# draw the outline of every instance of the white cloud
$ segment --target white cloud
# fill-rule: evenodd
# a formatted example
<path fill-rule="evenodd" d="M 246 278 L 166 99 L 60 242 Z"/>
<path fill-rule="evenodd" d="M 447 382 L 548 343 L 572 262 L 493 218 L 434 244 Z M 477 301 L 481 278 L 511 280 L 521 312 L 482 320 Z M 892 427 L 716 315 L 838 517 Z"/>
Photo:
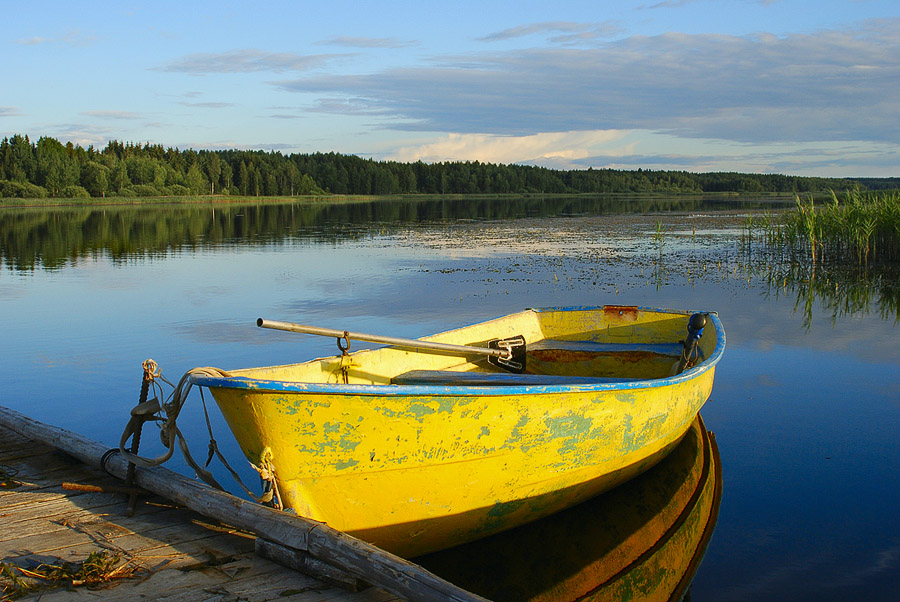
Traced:
<path fill-rule="evenodd" d="M 85 147 L 94 146 L 99 148 L 105 146 L 109 140 L 115 137 L 109 130 L 99 127 L 81 124 L 62 124 L 55 126 L 51 126 L 47 128 L 47 135 L 55 138 L 62 142 L 68 142 Z"/>
<path fill-rule="evenodd" d="M 281 52 L 267 52 L 255 49 L 244 49 L 218 53 L 198 53 L 187 55 L 162 66 L 158 70 L 169 72 L 180 72 L 192 74 L 307 71 L 322 66 L 333 60 L 350 56 L 345 54 L 327 54 L 309 55 Z"/>
<path fill-rule="evenodd" d="M 594 155 L 605 154 L 610 156 L 628 154 L 634 151 L 630 146 L 600 151 L 600 147 L 621 141 L 627 132 L 613 130 L 593 131 L 542 133 L 524 136 L 500 136 L 488 134 L 447 134 L 432 142 L 399 148 L 391 153 L 388 159 L 410 163 L 419 160 L 430 162 L 475 160 L 487 163 L 538 163 L 545 165 L 552 163 L 571 165 L 573 161 Z"/>
<path fill-rule="evenodd" d="M 33 46 L 47 44 L 60 44 L 73 47 L 84 47 L 94 44 L 97 40 L 97 36 L 89 35 L 77 30 L 72 30 L 57 36 L 49 37 L 35 36 L 28 38 L 22 38 L 17 40 L 17 44 L 29 46 Z"/>
<path fill-rule="evenodd" d="M 37 36 L 29 38 L 22 38 L 17 40 L 17 44 L 29 46 L 35 45 L 39 45 L 50 41 L 46 38 L 44 38 Z"/>
<path fill-rule="evenodd" d="M 215 109 L 226 108 L 234 106 L 234 103 L 220 102 L 188 102 L 185 101 L 177 103 L 183 106 L 198 108 L 204 108 Z"/>
<path fill-rule="evenodd" d="M 121 120 L 129 120 L 140 119 L 142 116 L 134 112 L 126 111 L 85 111 L 81 113 L 82 115 L 104 119 Z"/>
<path fill-rule="evenodd" d="M 601 23 L 583 23 L 555 21 L 557 22 L 545 22 L 513 27 L 489 34 L 477 39 L 486 42 L 495 42 L 536 35 L 546 35 L 551 43 L 569 44 L 593 41 L 599 39 L 608 39 L 623 32 L 623 27 L 612 20 Z"/>
<path fill-rule="evenodd" d="M 417 45 L 419 42 L 411 41 L 405 41 L 394 38 L 381 38 L 361 37 L 339 36 L 324 40 L 319 44 L 358 48 L 384 48 L 388 49 L 405 48 Z"/>

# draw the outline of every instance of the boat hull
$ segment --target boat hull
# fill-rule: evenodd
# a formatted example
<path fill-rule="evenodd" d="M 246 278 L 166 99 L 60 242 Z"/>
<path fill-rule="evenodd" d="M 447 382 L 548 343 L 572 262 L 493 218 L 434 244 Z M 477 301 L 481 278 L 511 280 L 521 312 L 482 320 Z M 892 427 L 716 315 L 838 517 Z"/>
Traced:
<path fill-rule="evenodd" d="M 725 338 L 717 319 L 707 336 L 707 359 L 695 368 L 674 377 L 631 380 L 621 383 L 500 386 L 380 385 L 384 352 L 410 354 L 393 350 L 362 352 L 352 363 L 356 382 L 341 384 L 259 378 L 291 374 L 290 370 L 241 371 L 236 378 L 198 378 L 196 384 L 209 387 L 246 456 L 257 466 L 265 460 L 273 467 L 279 494 L 285 506 L 406 558 L 483 537 L 556 512 L 607 490 L 650 468 L 678 444 L 711 393 L 715 365 Z M 551 324 L 567 337 L 608 338 L 612 323 L 648 340 L 670 337 L 687 314 L 635 312 L 630 316 L 603 308 L 522 312 L 519 323 L 508 327 L 529 331 L 528 320 L 544 311 L 542 332 Z M 460 369 L 459 361 L 446 358 L 428 359 L 430 369 L 444 361 L 444 368 Z M 331 360 L 319 360 L 322 373 L 332 373 Z M 358 380 L 365 370 L 378 375 Z M 461 339 L 480 340 L 472 331 Z M 486 330 L 504 330 L 489 322 Z M 561 327 L 568 317 L 575 326 Z"/>
<path fill-rule="evenodd" d="M 652 469 L 610 492 L 542 520 L 507 531 L 497 536 L 418 558 L 417 563 L 448 581 L 493 601 L 511 600 L 543 602 L 647 600 L 664 602 L 681 600 L 687 591 L 714 531 L 722 492 L 721 465 L 714 434 L 707 432 L 699 416 L 677 447 Z"/>

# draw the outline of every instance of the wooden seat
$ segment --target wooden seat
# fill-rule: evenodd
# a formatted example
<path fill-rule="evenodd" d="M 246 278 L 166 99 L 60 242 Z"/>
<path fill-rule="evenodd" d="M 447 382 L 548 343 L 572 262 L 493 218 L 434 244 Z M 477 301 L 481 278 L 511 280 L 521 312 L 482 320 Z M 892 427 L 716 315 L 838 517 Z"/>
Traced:
<path fill-rule="evenodd" d="M 519 374 L 500 372 L 493 373 L 481 372 L 460 372 L 441 370 L 414 370 L 395 376 L 392 380 L 392 384 L 405 385 L 477 386 L 539 386 L 578 385 L 623 382 L 631 381 L 636 379 L 550 375 L 526 374 Z"/>
<path fill-rule="evenodd" d="M 683 347 L 682 343 L 603 343 L 591 341 L 545 339 L 528 345 L 528 351 L 539 350 L 559 350 L 577 352 L 601 353 L 608 354 L 640 352 L 669 356 L 680 356 Z"/>

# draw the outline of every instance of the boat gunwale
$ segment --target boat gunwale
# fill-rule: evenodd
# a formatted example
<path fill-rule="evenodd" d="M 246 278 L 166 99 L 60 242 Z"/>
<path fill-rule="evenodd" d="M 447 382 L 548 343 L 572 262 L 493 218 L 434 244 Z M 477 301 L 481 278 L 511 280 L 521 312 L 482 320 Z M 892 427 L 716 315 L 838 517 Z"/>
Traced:
<path fill-rule="evenodd" d="M 716 344 L 711 355 L 695 366 L 677 375 L 653 379 L 644 379 L 621 382 L 608 382 L 548 385 L 441 385 L 435 384 L 421 385 L 316 383 L 296 381 L 266 380 L 242 376 L 220 377 L 201 375 L 191 375 L 192 385 L 210 388 L 247 390 L 262 393 L 269 392 L 369 396 L 409 396 L 413 397 L 443 395 L 464 396 L 497 396 L 603 392 L 639 389 L 652 389 L 672 386 L 693 380 L 715 367 L 724 352 L 725 334 L 717 313 L 629 306 L 620 306 L 645 312 L 683 314 L 689 316 L 695 313 L 704 313 L 711 319 L 716 333 Z M 587 311 L 619 306 L 585 306 L 529 308 L 525 311 L 545 312 L 556 311 Z"/>

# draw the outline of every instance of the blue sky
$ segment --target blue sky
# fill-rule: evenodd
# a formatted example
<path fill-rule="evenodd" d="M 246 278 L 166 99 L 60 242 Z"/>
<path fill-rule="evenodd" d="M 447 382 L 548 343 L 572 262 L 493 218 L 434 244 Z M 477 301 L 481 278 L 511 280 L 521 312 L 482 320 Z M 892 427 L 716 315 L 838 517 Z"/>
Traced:
<path fill-rule="evenodd" d="M 333 151 L 378 159 L 413 161 L 474 160 L 565 168 L 675 169 L 693 171 L 737 171 L 829 176 L 900 176 L 900 3 L 896 0 L 713 0 L 449 2 L 395 1 L 264 2 L 1 2 L 0 137 L 19 133 L 102 147 L 111 139 L 193 149 L 243 148 L 297 152 Z"/>

